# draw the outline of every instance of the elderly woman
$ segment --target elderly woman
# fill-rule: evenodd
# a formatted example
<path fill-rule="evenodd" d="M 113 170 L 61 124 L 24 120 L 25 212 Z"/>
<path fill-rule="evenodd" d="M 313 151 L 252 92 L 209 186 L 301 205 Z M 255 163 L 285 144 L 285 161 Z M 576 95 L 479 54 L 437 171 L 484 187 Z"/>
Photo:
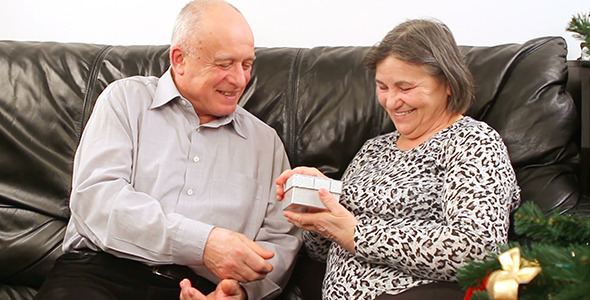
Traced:
<path fill-rule="evenodd" d="M 378 100 L 393 121 L 397 131 L 368 140 L 351 162 L 343 176 L 344 186 L 340 204 L 323 188 L 318 193 L 328 209 L 304 212 L 284 211 L 289 221 L 304 229 L 304 242 L 310 256 L 327 260 L 327 269 L 323 284 L 323 299 L 429 299 L 431 294 L 441 299 L 461 299 L 463 294 L 458 286 L 444 282 L 455 281 L 455 271 L 469 259 L 484 258 L 487 249 L 495 250 L 496 245 L 507 241 L 510 214 L 520 203 L 520 193 L 506 147 L 498 133 L 488 125 L 464 115 L 471 104 L 474 95 L 472 79 L 450 30 L 441 22 L 426 20 L 409 20 L 396 27 L 366 55 L 366 65 L 376 71 L 375 78 Z M 283 199 L 283 185 L 293 173 L 324 176 L 318 169 L 300 167 L 285 171 L 276 181 L 278 198 Z"/>

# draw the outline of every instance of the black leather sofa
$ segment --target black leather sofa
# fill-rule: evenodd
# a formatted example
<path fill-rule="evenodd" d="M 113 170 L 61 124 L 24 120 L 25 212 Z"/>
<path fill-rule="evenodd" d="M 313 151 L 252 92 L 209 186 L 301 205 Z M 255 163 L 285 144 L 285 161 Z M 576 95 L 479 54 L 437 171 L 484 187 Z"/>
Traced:
<path fill-rule="evenodd" d="M 121 46 L 35 42 L 0 41 L 0 299 L 31 299 L 54 261 L 61 253 L 62 238 L 67 220 L 73 154 L 98 94 L 113 80 L 133 75 L 161 75 L 168 67 L 167 46 Z M 589 185 L 587 175 L 588 163 L 587 152 L 581 149 L 581 136 L 589 130 L 581 127 L 580 109 L 581 105 L 579 76 L 568 83 L 567 48 L 561 37 L 543 37 L 523 43 L 483 47 L 461 46 L 476 81 L 476 101 L 468 114 L 493 126 L 505 140 L 522 189 L 522 200 L 536 202 L 545 212 L 574 213 L 589 202 L 581 187 Z M 292 166 L 305 165 L 318 167 L 332 177 L 339 178 L 350 160 L 366 139 L 393 130 L 393 125 L 376 100 L 373 73 L 365 69 L 362 62 L 368 47 L 318 47 L 314 48 L 259 48 L 251 82 L 241 102 L 243 106 L 276 129 L 285 144 Z M 312 261 L 302 251 L 283 299 L 319 299 L 323 265 Z"/>

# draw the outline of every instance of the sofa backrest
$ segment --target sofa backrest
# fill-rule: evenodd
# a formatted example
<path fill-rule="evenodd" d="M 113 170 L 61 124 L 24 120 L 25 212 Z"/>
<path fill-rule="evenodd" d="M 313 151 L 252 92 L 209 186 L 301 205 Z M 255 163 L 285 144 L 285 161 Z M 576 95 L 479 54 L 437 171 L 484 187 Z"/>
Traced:
<path fill-rule="evenodd" d="M 168 67 L 168 46 L 107 46 L 103 45 L 0 41 L 0 233 L 0 283 L 38 287 L 55 259 L 61 252 L 61 240 L 69 214 L 68 206 L 73 156 L 82 131 L 99 93 L 112 81 L 134 75 L 161 75 Z M 565 41 L 557 36 L 532 40 L 523 44 L 513 44 L 490 47 L 461 47 L 476 80 L 476 101 L 468 114 L 488 123 L 499 131 L 507 144 L 522 190 L 523 200 L 536 202 L 546 211 L 567 212 L 574 207 L 578 199 L 577 171 L 579 151 L 575 141 L 579 126 L 574 103 L 565 90 L 567 78 Z M 367 139 L 394 130 L 393 124 L 376 100 L 373 74 L 361 64 L 368 47 L 318 47 L 309 49 L 291 48 L 259 48 L 251 82 L 240 104 L 276 129 L 285 144 L 292 166 L 305 165 L 318 167 L 332 177 L 340 177 L 350 160 Z"/>

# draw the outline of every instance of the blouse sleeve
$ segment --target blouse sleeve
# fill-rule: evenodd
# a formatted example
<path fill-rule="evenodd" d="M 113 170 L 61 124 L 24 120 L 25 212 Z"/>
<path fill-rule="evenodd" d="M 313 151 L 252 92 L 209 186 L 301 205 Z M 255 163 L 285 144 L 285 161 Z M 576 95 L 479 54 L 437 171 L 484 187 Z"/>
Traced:
<path fill-rule="evenodd" d="M 329 239 L 327 239 L 316 233 L 311 231 L 304 230 L 302 234 L 305 248 L 309 256 L 313 259 L 322 262 L 326 261 L 329 249 L 332 243 Z"/>
<path fill-rule="evenodd" d="M 510 211 L 519 203 L 519 190 L 506 148 L 498 134 L 490 128 L 474 135 L 454 139 L 448 144 L 443 161 L 446 169 L 441 197 L 443 220 L 417 219 L 411 216 L 388 220 L 377 217 L 367 217 L 360 219 L 355 232 L 355 241 L 356 257 L 370 263 L 385 264 L 411 275 L 426 279 L 445 280 L 455 280 L 455 270 L 463 265 L 467 259 L 482 259 L 486 254 L 486 249 L 495 250 L 496 245 L 507 241 Z"/>

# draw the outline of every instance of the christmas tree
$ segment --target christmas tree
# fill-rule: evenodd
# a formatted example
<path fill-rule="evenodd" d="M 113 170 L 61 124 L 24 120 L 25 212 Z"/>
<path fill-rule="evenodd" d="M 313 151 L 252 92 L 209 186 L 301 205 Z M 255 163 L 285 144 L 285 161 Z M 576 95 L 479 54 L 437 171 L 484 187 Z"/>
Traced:
<path fill-rule="evenodd" d="M 500 245 L 501 254 L 490 253 L 484 261 L 471 261 L 457 272 L 459 282 L 467 291 L 465 299 L 477 300 L 500 299 L 519 299 L 523 300 L 534 299 L 550 299 L 554 300 L 567 299 L 590 299 L 590 218 L 561 215 L 556 213 L 546 217 L 535 203 L 526 202 L 514 213 L 514 231 L 527 242 L 511 242 L 505 245 Z"/>
<path fill-rule="evenodd" d="M 580 13 L 573 16 L 566 29 L 566 30 L 574 33 L 574 36 L 582 41 L 580 45 L 582 53 L 580 59 L 590 59 L 590 11 L 588 14 L 584 14 Z"/>

